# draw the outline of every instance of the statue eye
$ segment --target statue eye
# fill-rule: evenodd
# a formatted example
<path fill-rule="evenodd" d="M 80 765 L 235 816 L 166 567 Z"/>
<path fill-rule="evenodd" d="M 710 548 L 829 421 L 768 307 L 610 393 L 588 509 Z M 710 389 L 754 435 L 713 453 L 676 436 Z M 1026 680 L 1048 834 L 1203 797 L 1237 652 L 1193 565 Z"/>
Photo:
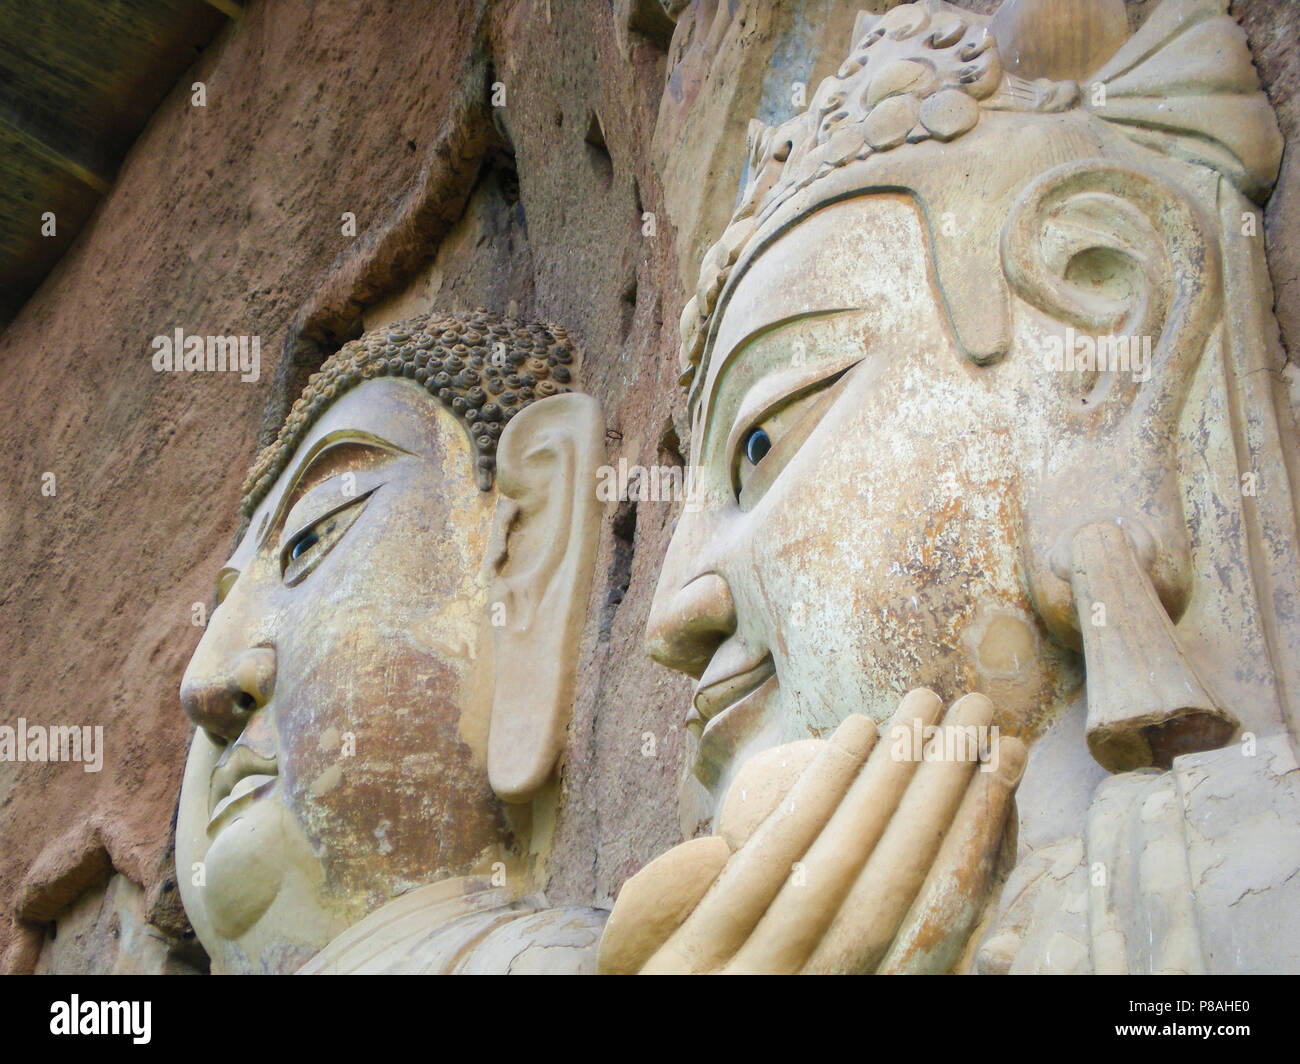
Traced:
<path fill-rule="evenodd" d="M 296 539 L 290 549 L 290 560 L 296 560 L 319 541 L 319 537 L 315 531 L 310 531 Z"/>
<path fill-rule="evenodd" d="M 748 463 L 757 466 L 771 449 L 772 442 L 767 432 L 761 428 L 754 428 L 746 437 L 744 443 L 744 453 Z"/>
<path fill-rule="evenodd" d="M 740 508 L 745 511 L 752 509 L 818 424 L 841 392 L 848 377 L 848 367 L 805 387 L 762 415 L 761 422 L 754 424 L 738 437 L 732 462 L 734 491 Z"/>
<path fill-rule="evenodd" d="M 325 515 L 301 530 L 290 540 L 281 552 L 283 581 L 286 586 L 293 586 L 306 577 L 343 537 L 364 508 L 364 504 L 371 493 L 364 495 Z"/>

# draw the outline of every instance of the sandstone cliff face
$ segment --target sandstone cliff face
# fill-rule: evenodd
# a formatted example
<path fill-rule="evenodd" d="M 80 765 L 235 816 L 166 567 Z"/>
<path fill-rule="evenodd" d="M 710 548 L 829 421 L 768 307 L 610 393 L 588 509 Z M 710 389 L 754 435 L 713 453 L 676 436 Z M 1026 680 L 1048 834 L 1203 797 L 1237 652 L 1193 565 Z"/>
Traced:
<path fill-rule="evenodd" d="M 116 184 L 68 254 L 0 338 L 0 388 L 11 406 L 4 422 L 0 542 L 9 577 L 0 598 L 3 721 L 103 725 L 106 758 L 99 774 L 66 764 L 0 764 L 0 947 L 7 970 L 105 970 L 202 964 L 201 956 L 141 961 L 144 919 L 182 943 L 188 931 L 175 888 L 170 832 L 190 729 L 176 701 L 180 677 L 200 635 L 191 606 L 212 604 L 212 581 L 236 533 L 240 481 L 258 446 L 314 365 L 351 332 L 419 310 L 465 311 L 477 306 L 562 323 L 585 352 L 583 387 L 602 401 L 607 421 L 607 461 L 648 467 L 682 463 L 686 428 L 676 381 L 677 319 L 694 286 L 699 256 L 727 221 L 741 172 L 747 119 L 787 117 L 791 82 L 815 82 L 836 67 L 856 8 L 875 4 L 697 0 L 682 10 L 672 42 L 643 2 L 408 0 L 369 4 L 259 0 L 212 44 L 174 88 L 128 156 Z M 697 828 L 684 775 L 689 684 L 643 657 L 641 637 L 675 511 L 668 502 L 608 506 L 580 664 L 579 694 L 562 767 L 563 806 L 549 866 L 553 902 L 608 904 L 629 874 Z M 1289 5 L 1252 0 L 1237 5 L 1289 142 L 1300 132 L 1295 41 L 1300 15 Z M 158 373 L 151 367 L 150 339 L 180 327 L 188 333 L 260 336 L 260 376 Z M 1285 341 L 1297 350 L 1295 206 L 1300 180 L 1289 157 L 1265 221 Z M 479 77 L 505 86 L 505 105 L 494 113 L 465 104 Z M 207 84 L 207 107 L 190 106 L 193 81 Z M 357 237 L 341 234 L 343 213 L 355 214 Z M 1129 0 L 1135 21 L 1153 4 Z"/>

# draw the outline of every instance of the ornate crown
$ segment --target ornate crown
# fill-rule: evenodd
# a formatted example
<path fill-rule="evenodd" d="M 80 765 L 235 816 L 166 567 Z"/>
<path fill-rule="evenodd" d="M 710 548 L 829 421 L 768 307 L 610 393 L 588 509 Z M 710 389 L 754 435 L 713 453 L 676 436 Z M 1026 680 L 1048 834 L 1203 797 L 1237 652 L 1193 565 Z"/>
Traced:
<path fill-rule="evenodd" d="M 751 122 L 747 176 L 733 221 L 703 259 L 698 286 L 682 312 L 680 361 L 684 385 L 697 379 L 720 294 L 739 272 L 735 269 L 778 230 L 856 187 L 906 182 L 911 151 L 917 175 L 934 164 L 934 154 L 915 151 L 926 142 L 946 143 L 981 136 L 990 114 L 1005 111 L 1062 123 L 1066 112 L 1076 112 L 1073 152 L 1101 154 L 1114 137 L 1086 125 L 1094 120 L 1118 130 L 1133 152 L 1153 149 L 1162 155 L 1215 168 L 1251 197 L 1264 198 L 1276 177 L 1283 145 L 1271 107 L 1260 89 L 1242 31 L 1226 13 L 1228 0 L 1165 0 L 1136 34 L 1129 34 L 1123 0 L 1007 0 L 993 17 L 977 15 L 940 0 L 899 5 L 882 16 L 860 13 L 854 26 L 852 52 L 836 74 L 821 83 L 804 113 L 776 127 Z M 992 342 L 963 345 L 977 362 L 994 356 Z M 989 136 L 1005 136 L 1004 121 Z M 827 182 L 848 168 L 853 175 Z"/>

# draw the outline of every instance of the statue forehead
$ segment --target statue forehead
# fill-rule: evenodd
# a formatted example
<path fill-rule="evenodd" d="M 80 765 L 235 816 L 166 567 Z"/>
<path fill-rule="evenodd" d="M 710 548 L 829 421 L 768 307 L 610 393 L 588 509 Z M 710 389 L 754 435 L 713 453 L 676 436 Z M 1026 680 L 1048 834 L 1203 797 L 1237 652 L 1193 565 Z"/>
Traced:
<path fill-rule="evenodd" d="M 784 232 L 761 252 L 736 283 L 722 311 L 708 364 L 704 405 L 705 410 L 726 365 L 740 354 L 750 339 L 777 324 L 837 310 L 864 310 L 879 315 L 882 323 L 889 318 L 934 312 L 937 305 L 924 227 L 918 207 L 911 197 L 902 193 L 874 193 L 831 204 Z"/>
<path fill-rule="evenodd" d="M 265 523 L 274 515 L 284 495 L 296 479 L 306 459 L 329 437 L 369 437 L 414 455 L 434 459 L 438 452 L 454 451 L 452 458 L 466 465 L 462 479 L 473 490 L 471 447 L 453 414 L 415 382 L 402 378 L 374 378 L 349 390 L 331 404 L 301 439 L 289 462 L 250 519 L 247 531 L 230 562 L 236 568 L 252 554 Z"/>

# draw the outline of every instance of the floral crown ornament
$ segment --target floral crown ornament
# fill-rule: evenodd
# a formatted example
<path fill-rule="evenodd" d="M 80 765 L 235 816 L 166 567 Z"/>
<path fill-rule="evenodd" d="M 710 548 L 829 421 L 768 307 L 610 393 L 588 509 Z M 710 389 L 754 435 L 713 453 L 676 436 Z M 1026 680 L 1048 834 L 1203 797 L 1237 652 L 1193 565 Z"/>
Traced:
<path fill-rule="evenodd" d="M 989 18 L 939 0 L 898 5 L 884 15 L 858 14 L 851 51 L 838 73 L 824 80 L 803 113 L 773 128 L 755 120 L 750 127 L 747 179 L 731 223 L 703 259 L 697 289 L 681 313 L 680 369 L 694 401 L 704 378 L 711 334 L 731 288 L 758 254 L 781 233 L 822 206 L 875 187 L 913 192 L 928 219 L 936 219 L 952 203 L 969 215 L 973 186 L 983 207 L 958 238 L 945 238 L 938 225 L 929 225 L 941 290 L 965 356 L 980 364 L 1000 358 L 1007 346 L 1008 295 L 997 260 L 998 232 L 1016 195 L 1039 173 L 1070 158 L 1107 156 L 1160 165 L 1163 158 L 1215 169 L 1251 198 L 1264 199 L 1276 178 L 1283 145 L 1271 107 L 1260 90 L 1243 32 L 1226 12 L 1228 0 L 1165 0 L 1136 34 L 1129 36 L 1123 0 L 1008 0 Z M 961 194 L 940 185 L 944 173 Z M 952 152 L 960 152 L 963 168 L 952 165 Z"/>

